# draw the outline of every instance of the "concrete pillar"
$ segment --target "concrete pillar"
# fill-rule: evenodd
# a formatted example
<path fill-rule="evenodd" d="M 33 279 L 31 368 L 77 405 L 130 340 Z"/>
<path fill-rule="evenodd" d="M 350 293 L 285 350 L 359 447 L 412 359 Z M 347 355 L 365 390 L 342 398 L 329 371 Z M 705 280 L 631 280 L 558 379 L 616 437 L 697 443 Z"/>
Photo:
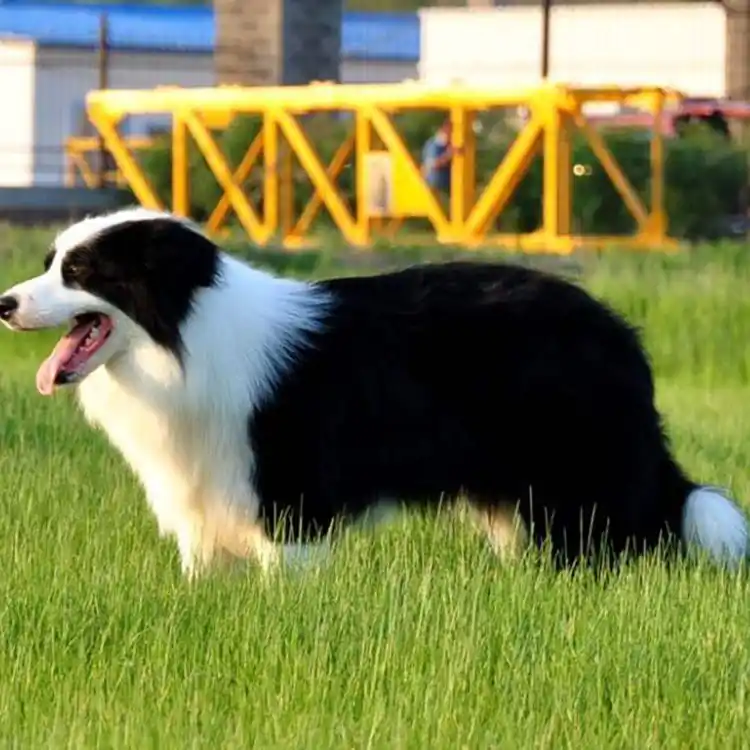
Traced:
<path fill-rule="evenodd" d="M 740 100 L 750 100 L 750 0 L 734 0 L 726 10 L 727 15 L 726 32 L 726 93 L 730 98 Z"/>
<path fill-rule="evenodd" d="M 750 0 L 735 0 L 725 4 L 726 22 L 726 58 L 725 62 L 726 94 L 729 98 L 736 100 L 750 101 Z M 729 121 L 730 132 L 737 141 L 745 146 L 747 159 L 750 159 L 750 127 L 746 120 L 733 119 Z M 739 200 L 744 213 L 750 217 L 750 163 L 746 163 L 746 185 Z"/>
<path fill-rule="evenodd" d="M 304 84 L 314 80 L 339 80 L 343 0 L 214 0 L 216 31 L 215 64 L 217 83 L 255 85 Z"/>

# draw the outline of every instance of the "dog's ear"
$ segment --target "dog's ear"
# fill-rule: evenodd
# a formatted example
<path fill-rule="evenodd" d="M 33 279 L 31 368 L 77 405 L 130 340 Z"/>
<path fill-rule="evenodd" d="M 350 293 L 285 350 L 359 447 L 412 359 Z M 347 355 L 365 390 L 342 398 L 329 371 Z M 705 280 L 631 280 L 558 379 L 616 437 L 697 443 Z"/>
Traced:
<path fill-rule="evenodd" d="M 168 268 L 174 273 L 187 274 L 189 284 L 196 286 L 209 286 L 214 279 L 218 258 L 218 249 L 213 242 L 196 230 L 179 221 L 168 219 L 158 219 L 147 222 L 139 222 L 143 225 L 142 246 L 146 268 L 155 270 Z"/>
<path fill-rule="evenodd" d="M 55 247 L 51 247 L 45 256 L 43 262 L 43 267 L 45 272 L 49 271 L 54 259 L 55 255 Z"/>
<path fill-rule="evenodd" d="M 71 251 L 71 255 L 79 255 L 80 265 L 87 265 L 91 274 L 100 278 L 144 284 L 151 282 L 161 285 L 170 277 L 177 275 L 181 277 L 182 285 L 188 287 L 209 286 L 213 281 L 218 263 L 218 249 L 213 242 L 196 230 L 178 220 L 165 217 L 148 220 L 131 220 L 111 227 L 91 238 L 86 245 Z"/>
<path fill-rule="evenodd" d="M 63 279 L 112 304 L 145 329 L 157 343 L 174 348 L 179 338 L 179 327 L 191 309 L 197 290 L 213 285 L 219 269 L 219 250 L 213 242 L 196 230 L 178 220 L 166 217 L 125 221 L 112 226 L 88 239 L 86 244 L 69 251 L 63 260 Z"/>

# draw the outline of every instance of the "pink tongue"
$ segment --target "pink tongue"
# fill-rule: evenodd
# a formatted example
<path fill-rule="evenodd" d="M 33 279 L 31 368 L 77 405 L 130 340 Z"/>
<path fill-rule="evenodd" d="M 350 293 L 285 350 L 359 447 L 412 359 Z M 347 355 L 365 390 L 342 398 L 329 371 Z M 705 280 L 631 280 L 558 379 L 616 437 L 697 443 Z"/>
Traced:
<path fill-rule="evenodd" d="M 36 376 L 36 385 L 40 394 L 48 396 L 53 393 L 57 374 L 64 365 L 71 360 L 76 350 L 93 326 L 93 322 L 87 322 L 78 325 L 58 342 L 50 356 L 41 365 Z"/>

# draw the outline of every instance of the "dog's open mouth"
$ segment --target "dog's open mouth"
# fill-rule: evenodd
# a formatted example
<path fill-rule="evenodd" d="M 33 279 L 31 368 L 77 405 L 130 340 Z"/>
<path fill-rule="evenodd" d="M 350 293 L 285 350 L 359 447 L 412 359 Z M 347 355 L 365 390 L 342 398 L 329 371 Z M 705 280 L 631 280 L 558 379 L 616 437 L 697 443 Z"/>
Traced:
<path fill-rule="evenodd" d="M 38 371 L 36 381 L 37 389 L 43 395 L 50 395 L 54 390 L 54 386 L 75 382 L 83 366 L 104 344 L 112 333 L 114 326 L 112 321 L 108 316 L 97 313 L 85 313 L 75 317 L 70 331 L 60 339 L 50 356 L 44 361 Z"/>

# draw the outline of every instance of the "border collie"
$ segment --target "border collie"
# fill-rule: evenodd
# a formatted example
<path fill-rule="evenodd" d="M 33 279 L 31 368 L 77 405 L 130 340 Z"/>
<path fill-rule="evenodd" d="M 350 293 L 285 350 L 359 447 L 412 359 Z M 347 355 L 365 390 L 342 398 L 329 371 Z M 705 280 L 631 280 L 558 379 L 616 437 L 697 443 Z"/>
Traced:
<path fill-rule="evenodd" d="M 551 274 L 500 263 L 448 263 L 418 266 L 379 275 L 308 282 L 275 277 L 225 254 L 194 225 L 168 214 L 135 208 L 80 221 L 57 235 L 40 275 L 8 289 L 0 299 L 0 318 L 15 331 L 71 326 L 37 373 L 37 389 L 46 396 L 61 386 L 74 386 L 87 420 L 103 429 L 141 480 L 162 534 L 176 538 L 184 575 L 192 579 L 222 554 L 255 559 L 267 570 L 286 558 L 326 549 L 335 521 L 361 522 L 369 511 L 402 503 L 429 506 L 464 497 L 480 519 L 496 552 L 503 554 L 548 540 L 560 565 L 588 559 L 591 553 L 643 553 L 664 542 L 679 552 L 706 551 L 719 563 L 737 564 L 748 555 L 748 525 L 742 512 L 721 490 L 693 483 L 673 459 L 655 404 L 651 368 L 634 329 L 578 286 Z"/>

